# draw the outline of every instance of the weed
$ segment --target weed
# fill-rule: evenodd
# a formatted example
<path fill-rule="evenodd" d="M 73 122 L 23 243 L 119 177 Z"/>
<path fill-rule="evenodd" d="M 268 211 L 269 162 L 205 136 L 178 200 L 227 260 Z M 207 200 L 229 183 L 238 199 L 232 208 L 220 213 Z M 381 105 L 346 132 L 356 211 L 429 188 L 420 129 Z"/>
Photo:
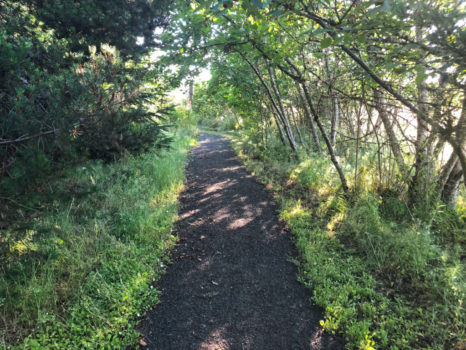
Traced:
<path fill-rule="evenodd" d="M 312 290 L 314 302 L 324 310 L 324 317 L 320 324 L 327 332 L 344 334 L 348 348 L 369 349 L 405 349 L 420 348 L 433 349 L 460 348 L 465 343 L 464 318 L 465 279 L 463 258 L 464 232 L 464 221 L 461 216 L 461 209 L 456 212 L 447 209 L 442 204 L 430 210 L 431 218 L 427 221 L 410 212 L 399 194 L 392 190 L 377 191 L 376 187 L 371 185 L 371 174 L 364 164 L 357 180 L 364 181 L 367 186 L 361 186 L 349 199 L 341 196 L 334 171 L 328 160 L 317 154 L 308 154 L 302 162 L 290 160 L 278 151 L 263 154 L 252 147 L 247 134 L 230 134 L 235 149 L 245 162 L 249 170 L 274 189 L 280 208 L 280 217 L 289 227 L 295 238 L 302 260 L 300 264 L 300 280 Z M 352 174 L 353 169 L 349 166 L 345 171 Z M 358 187 L 356 182 L 352 187 Z"/>
<path fill-rule="evenodd" d="M 177 196 L 183 186 L 185 158 L 193 140 L 190 132 L 179 131 L 170 150 L 154 151 L 106 165 L 101 162 L 89 162 L 71 169 L 51 183 L 48 192 L 40 193 L 35 201 L 42 209 L 30 217 L 26 225 L 12 225 L 7 239 L 8 251 L 2 250 L 4 263 L 0 272 L 1 330 L 0 346 L 15 346 L 21 348 L 124 348 L 137 340 L 137 333 L 134 328 L 138 318 L 158 302 L 159 291 L 150 286 L 163 274 L 166 252 L 177 239 L 170 233 L 177 216 Z"/>

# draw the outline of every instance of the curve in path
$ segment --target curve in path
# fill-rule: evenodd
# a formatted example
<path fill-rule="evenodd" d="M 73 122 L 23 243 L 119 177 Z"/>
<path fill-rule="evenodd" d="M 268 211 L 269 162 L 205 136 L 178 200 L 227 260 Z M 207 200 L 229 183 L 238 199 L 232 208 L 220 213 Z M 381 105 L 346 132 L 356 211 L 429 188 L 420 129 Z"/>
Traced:
<path fill-rule="evenodd" d="M 343 349 L 342 342 L 322 332 L 318 325 L 322 315 L 316 307 L 311 305 L 309 291 L 296 280 L 297 268 L 290 260 L 296 257 L 296 251 L 288 235 L 278 222 L 277 209 L 269 193 L 249 175 L 231 149 L 228 141 L 216 136 L 200 134 L 200 147 L 193 149 L 187 168 L 187 187 L 181 198 L 180 221 L 177 228 L 179 241 L 172 254 L 172 263 L 158 285 L 162 292 L 160 305 L 149 314 L 145 323 L 145 338 L 149 349 L 173 350 L 201 349 Z"/>

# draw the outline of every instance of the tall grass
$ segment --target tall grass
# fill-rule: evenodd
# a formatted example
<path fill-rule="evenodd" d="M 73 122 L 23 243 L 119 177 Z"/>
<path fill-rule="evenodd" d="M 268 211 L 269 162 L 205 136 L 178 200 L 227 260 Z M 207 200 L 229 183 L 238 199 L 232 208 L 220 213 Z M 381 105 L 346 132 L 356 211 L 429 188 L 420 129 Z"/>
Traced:
<path fill-rule="evenodd" d="M 1 321 L 0 346 L 14 345 L 21 348 L 54 348 L 58 349 L 85 348 L 123 348 L 135 342 L 138 336 L 134 328 L 138 317 L 157 303 L 159 293 L 153 286 L 163 272 L 166 262 L 165 255 L 176 239 L 171 231 L 177 216 L 177 196 L 183 187 L 185 158 L 189 149 L 195 142 L 190 132 L 177 132 L 170 149 L 161 152 L 155 150 L 108 165 L 97 162 L 89 162 L 69 170 L 47 186 L 31 200 L 38 210 L 32 212 L 26 224 L 21 219 L 5 233 L 5 242 L 9 248 L 3 254 L 0 275 L 0 291 Z"/>
<path fill-rule="evenodd" d="M 452 211 L 439 202 L 429 208 L 429 212 L 419 216 L 409 210 L 402 197 L 388 185 L 381 191 L 375 185 L 378 174 L 371 164 L 371 154 L 364 154 L 361 158 L 356 178 L 354 166 L 347 162 L 344 169 L 354 191 L 351 196 L 342 196 L 337 175 L 331 163 L 325 156 L 313 153 L 304 154 L 298 159 L 284 155 L 285 150 L 278 140 L 272 138 L 267 145 L 262 145 L 247 132 L 230 136 L 235 148 L 250 170 L 276 192 L 281 218 L 290 227 L 301 255 L 300 278 L 313 292 L 313 301 L 324 309 L 323 328 L 330 332 L 344 335 L 348 348 L 371 349 L 461 349 L 466 345 L 464 300 L 466 293 L 464 250 L 466 228 L 461 197 L 458 212 Z"/>

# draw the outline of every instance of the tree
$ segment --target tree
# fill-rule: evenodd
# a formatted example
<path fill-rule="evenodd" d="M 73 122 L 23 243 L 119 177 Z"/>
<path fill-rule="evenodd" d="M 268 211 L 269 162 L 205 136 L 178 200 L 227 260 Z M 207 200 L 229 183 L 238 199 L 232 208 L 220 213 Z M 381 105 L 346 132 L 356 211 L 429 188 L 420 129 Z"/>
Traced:
<path fill-rule="evenodd" d="M 280 73 L 280 84 L 286 84 L 299 94 L 304 114 L 308 116 L 310 129 L 317 125 L 330 157 L 340 177 L 343 189 L 349 188 L 340 162 L 346 160 L 336 157 L 339 146 L 338 134 L 344 139 L 346 132 L 337 120 L 342 117 L 355 141 L 355 150 L 359 151 L 361 122 L 368 131 L 372 121 L 362 108 L 368 102 L 376 109 L 385 129 L 389 145 L 412 206 L 417 206 L 437 198 L 430 189 L 436 186 L 440 173 L 437 169 L 447 164 L 439 158 L 445 148 L 445 142 L 451 145 L 464 172 L 465 167 L 464 134 L 461 122 L 464 70 L 464 28 L 456 24 L 464 17 L 460 6 L 438 0 L 425 4 L 414 1 L 354 2 L 339 1 L 334 4 L 314 1 L 253 1 L 231 2 L 223 1 L 203 1 L 191 3 L 188 11 L 190 18 L 196 18 L 196 40 L 184 39 L 185 43 L 190 42 L 189 51 L 195 53 L 210 48 L 211 60 L 223 59 L 225 53 L 230 55 L 239 54 L 249 65 L 256 76 L 269 77 L 262 84 L 269 99 L 272 111 L 288 140 L 291 148 L 295 150 L 284 115 L 282 91 L 276 88 L 274 74 Z M 351 101 L 352 111 L 343 118 L 339 98 Z M 408 134 L 404 133 L 404 125 L 412 124 L 413 118 L 417 119 L 416 140 L 413 144 L 411 126 Z M 368 101 L 365 90 L 356 90 L 360 80 L 375 93 Z M 390 109 L 399 115 L 409 115 L 408 119 L 401 119 L 390 114 Z M 313 131 L 314 147 L 319 148 L 319 139 Z M 377 136 L 380 147 L 380 136 L 374 130 L 364 137 Z M 409 154 L 414 146 L 414 160 L 402 154 Z M 215 29 L 206 29 L 210 22 L 215 23 Z M 259 71 L 263 63 L 268 71 Z"/>
<path fill-rule="evenodd" d="M 148 48 L 158 43 L 149 41 L 155 28 L 167 24 L 169 7 L 163 7 L 168 2 L 124 1 L 118 3 L 85 1 L 76 2 L 60 1 L 47 2 L 30 0 L 25 2 L 9 1 L 0 2 L 0 112 L 2 116 L 0 123 L 0 190 L 7 193 L 22 192 L 29 186 L 42 181 L 43 177 L 77 159 L 95 157 L 109 160 L 121 157 L 131 152 L 141 151 L 154 144 L 165 145 L 167 140 L 160 126 L 164 114 L 168 111 L 164 96 L 166 90 L 171 86 L 168 74 L 163 65 L 152 62 L 146 54 Z M 139 45 L 136 39 L 146 36 L 145 45 Z M 108 42 L 122 50 L 122 54 Z"/>

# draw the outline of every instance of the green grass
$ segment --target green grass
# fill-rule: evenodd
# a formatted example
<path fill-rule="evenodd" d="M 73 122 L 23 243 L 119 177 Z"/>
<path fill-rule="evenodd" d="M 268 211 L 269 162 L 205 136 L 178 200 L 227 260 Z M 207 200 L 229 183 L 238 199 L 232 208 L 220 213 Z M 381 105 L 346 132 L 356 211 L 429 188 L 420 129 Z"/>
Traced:
<path fill-rule="evenodd" d="M 0 272 L 1 347 L 67 349 L 124 348 L 139 341 L 135 327 L 140 316 L 157 304 L 159 293 L 154 286 L 168 262 L 165 254 L 177 239 L 171 232 L 177 217 L 177 197 L 183 186 L 185 160 L 190 147 L 196 144 L 190 132 L 177 132 L 171 149 L 162 151 L 156 150 L 107 165 L 96 162 L 89 162 L 69 170 L 23 202 L 15 209 L 20 219 L 11 225 L 2 235 L 2 265 Z"/>
<path fill-rule="evenodd" d="M 275 191 L 281 218 L 287 224 L 294 236 L 300 253 L 300 280 L 312 290 L 314 302 L 323 309 L 324 317 L 320 324 L 326 331 L 343 335 L 349 349 L 459 349 L 465 346 L 465 321 L 464 298 L 466 293 L 464 256 L 465 228 L 464 208 L 454 212 L 440 204 L 431 211 L 428 222 L 410 216 L 404 203 L 395 196 L 383 196 L 371 187 L 370 164 L 363 164 L 359 180 L 364 182 L 363 190 L 352 194 L 349 198 L 342 195 L 336 174 L 329 160 L 317 154 L 302 155 L 300 160 L 285 156 L 279 142 L 274 140 L 268 145 L 261 145 L 246 133 L 227 135 L 251 172 Z M 352 175 L 353 169 L 347 165 L 345 172 Z"/>
<path fill-rule="evenodd" d="M 209 134 L 219 136 L 225 136 L 230 134 L 233 135 L 234 133 L 235 132 L 228 131 L 222 132 L 210 129 L 202 128 L 198 131 L 201 133 Z"/>

